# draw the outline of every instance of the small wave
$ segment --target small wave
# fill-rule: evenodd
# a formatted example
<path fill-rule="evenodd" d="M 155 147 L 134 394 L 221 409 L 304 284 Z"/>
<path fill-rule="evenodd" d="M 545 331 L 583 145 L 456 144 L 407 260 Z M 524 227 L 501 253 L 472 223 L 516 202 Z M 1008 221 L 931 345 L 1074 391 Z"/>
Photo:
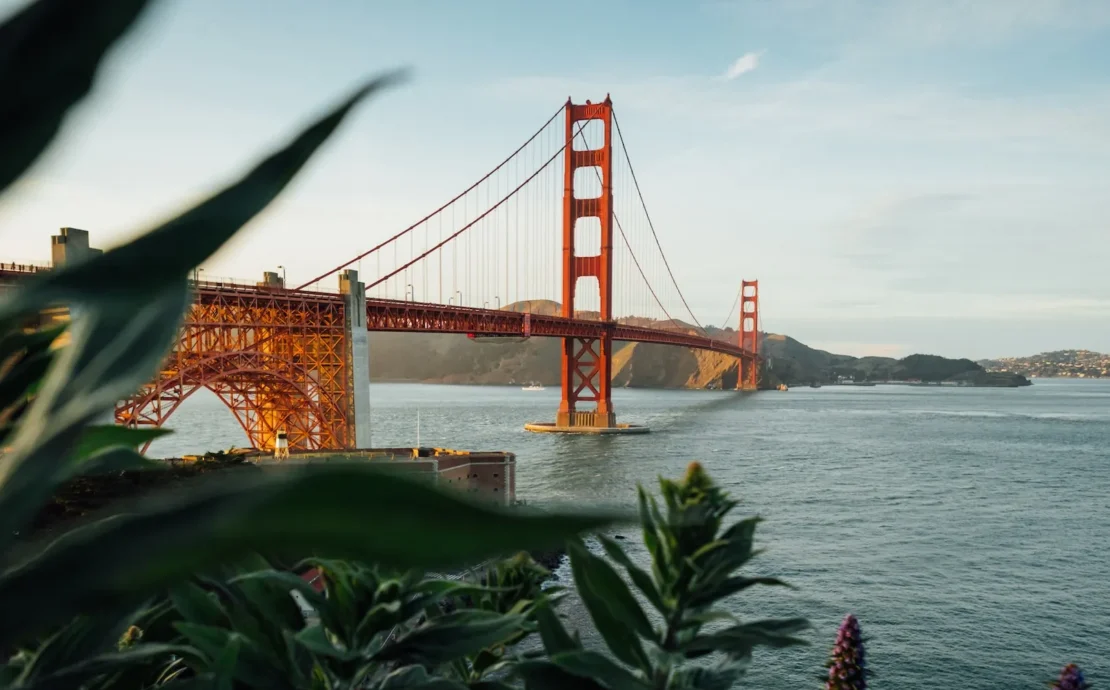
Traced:
<path fill-rule="evenodd" d="M 909 409 L 898 412 L 901 414 L 914 415 L 925 415 L 948 416 L 974 418 L 1004 418 L 1014 416 L 1010 413 L 985 410 L 921 410 Z"/>

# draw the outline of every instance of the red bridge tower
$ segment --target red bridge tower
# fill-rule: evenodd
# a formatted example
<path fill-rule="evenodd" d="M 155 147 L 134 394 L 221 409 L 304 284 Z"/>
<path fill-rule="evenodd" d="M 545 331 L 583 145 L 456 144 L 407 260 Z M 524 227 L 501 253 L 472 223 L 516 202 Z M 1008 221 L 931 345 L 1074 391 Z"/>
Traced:
<path fill-rule="evenodd" d="M 575 298 L 580 278 L 590 276 L 597 278 L 600 302 L 600 322 L 607 324 L 612 322 L 612 283 L 613 271 L 612 248 L 612 104 L 608 95 L 603 103 L 577 105 L 568 100 L 566 107 L 564 163 L 562 299 L 562 317 L 575 318 Z M 611 400 L 612 352 L 612 331 L 608 328 L 598 338 L 564 337 L 561 356 L 562 394 L 555 427 L 611 428 L 616 426 L 616 417 Z M 600 228 L 600 253 L 589 256 L 578 255 L 575 244 L 577 221 L 597 217 Z M 574 150 L 575 126 L 588 120 L 600 120 L 605 130 L 601 149 Z M 580 198 L 575 193 L 575 170 L 593 167 L 600 177 L 601 195 L 594 198 Z M 595 410 L 578 410 L 581 402 L 595 402 Z"/>
<path fill-rule="evenodd" d="M 758 356 L 760 343 L 758 280 L 754 281 L 742 281 L 740 304 L 739 345 L 741 349 L 751 353 L 752 357 L 741 357 L 739 361 L 739 369 L 737 383 L 737 388 L 742 390 L 753 391 L 758 389 L 760 360 Z"/>

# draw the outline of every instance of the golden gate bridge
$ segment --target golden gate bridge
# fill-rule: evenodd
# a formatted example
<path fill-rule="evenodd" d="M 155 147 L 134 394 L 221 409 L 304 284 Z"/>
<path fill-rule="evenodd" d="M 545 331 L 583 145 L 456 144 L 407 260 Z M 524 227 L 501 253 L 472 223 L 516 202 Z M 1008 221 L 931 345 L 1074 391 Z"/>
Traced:
<path fill-rule="evenodd" d="M 695 316 L 675 279 L 650 216 L 610 98 L 600 103 L 564 103 L 530 138 L 476 182 L 432 212 L 368 250 L 295 287 L 286 287 L 284 277 L 268 272 L 260 283 L 194 276 L 195 301 L 159 376 L 115 408 L 116 423 L 133 426 L 162 426 L 192 393 L 206 387 L 232 410 L 255 449 L 273 449 L 280 432 L 294 450 L 369 448 L 369 331 L 460 333 L 476 337 L 561 337 L 561 400 L 553 423 L 530 425 L 531 430 L 602 433 L 639 430 L 632 425 L 618 423 L 610 395 L 614 341 L 664 344 L 718 352 L 738 358 L 737 389 L 755 390 L 759 374 L 759 298 L 757 281 L 743 281 L 726 323 L 740 307 L 736 334 L 710 333 Z M 84 231 L 65 229 L 54 241 L 55 262 L 78 259 L 88 245 Z M 0 263 L 0 278 L 16 278 L 44 267 Z M 338 286 L 325 284 L 338 275 Z"/>

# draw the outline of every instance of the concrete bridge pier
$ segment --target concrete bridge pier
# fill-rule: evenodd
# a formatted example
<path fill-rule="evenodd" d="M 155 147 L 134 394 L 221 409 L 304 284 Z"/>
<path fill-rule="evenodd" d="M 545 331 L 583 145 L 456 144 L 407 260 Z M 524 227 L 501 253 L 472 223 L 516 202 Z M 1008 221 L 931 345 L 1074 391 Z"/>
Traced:
<path fill-rule="evenodd" d="M 347 447 L 354 449 L 371 449 L 369 343 L 366 316 L 365 286 L 359 280 L 357 270 L 349 269 L 339 274 L 339 289 L 344 298 L 344 352 L 346 376 L 347 422 Z"/>

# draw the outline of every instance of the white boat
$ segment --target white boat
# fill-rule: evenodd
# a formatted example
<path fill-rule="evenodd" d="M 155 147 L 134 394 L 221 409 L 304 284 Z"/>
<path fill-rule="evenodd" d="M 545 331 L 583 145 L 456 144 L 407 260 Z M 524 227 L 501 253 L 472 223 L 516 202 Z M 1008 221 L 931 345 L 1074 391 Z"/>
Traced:
<path fill-rule="evenodd" d="M 530 391 L 540 391 L 545 390 L 544 386 L 537 382 L 530 382 L 527 386 L 523 386 L 521 390 Z"/>

